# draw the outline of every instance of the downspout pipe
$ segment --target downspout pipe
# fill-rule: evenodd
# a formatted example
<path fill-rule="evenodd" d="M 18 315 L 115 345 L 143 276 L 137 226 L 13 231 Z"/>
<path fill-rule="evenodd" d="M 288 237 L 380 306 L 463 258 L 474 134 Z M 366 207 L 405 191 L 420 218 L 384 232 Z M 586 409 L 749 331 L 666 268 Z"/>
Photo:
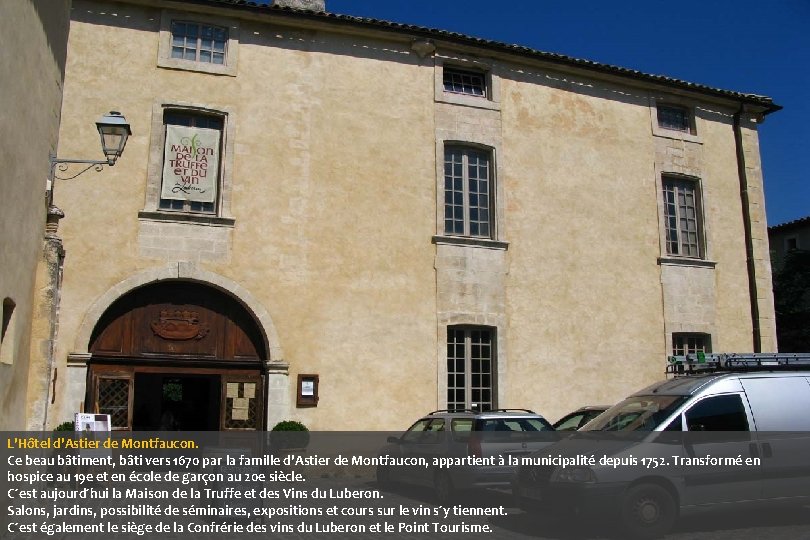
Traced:
<path fill-rule="evenodd" d="M 760 315 L 756 279 L 756 270 L 754 257 L 753 240 L 748 189 L 748 183 L 741 125 L 741 118 L 746 106 L 743 103 L 733 117 L 733 122 L 741 203 L 746 252 L 746 261 L 752 325 L 752 334 L 753 352 L 757 353 L 762 352 L 762 344 L 760 322 Z"/>

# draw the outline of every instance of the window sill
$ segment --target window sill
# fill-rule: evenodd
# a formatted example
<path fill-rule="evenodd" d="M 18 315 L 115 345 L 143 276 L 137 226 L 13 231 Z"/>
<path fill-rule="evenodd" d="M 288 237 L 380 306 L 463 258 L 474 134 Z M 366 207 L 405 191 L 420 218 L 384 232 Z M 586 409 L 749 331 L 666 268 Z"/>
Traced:
<path fill-rule="evenodd" d="M 178 223 L 176 222 L 228 227 L 233 227 L 236 219 L 232 218 L 212 215 L 197 214 L 178 212 L 146 211 L 142 211 L 138 213 L 138 218 L 142 220 Z"/>
<path fill-rule="evenodd" d="M 187 60 L 168 58 L 160 58 L 158 61 L 158 67 L 167 69 L 187 71 L 235 77 L 237 75 L 235 66 L 223 64 L 209 64 L 202 62 Z"/>
<path fill-rule="evenodd" d="M 702 138 L 698 135 L 673 129 L 663 128 L 657 125 L 653 127 L 653 136 L 658 137 L 695 143 L 696 144 L 703 144 Z"/>
<path fill-rule="evenodd" d="M 504 250 L 508 249 L 509 243 L 505 241 L 501 241 L 481 238 L 436 235 L 432 237 L 432 243 L 446 245 L 456 245 L 483 248 L 489 249 Z"/>
<path fill-rule="evenodd" d="M 491 100 L 485 97 L 482 97 L 444 92 L 435 98 L 436 102 L 470 107 L 482 109 L 499 111 L 501 108 L 500 103 Z"/>
<path fill-rule="evenodd" d="M 658 257 L 658 265 L 688 266 L 693 267 L 711 268 L 711 269 L 715 268 L 717 263 L 715 261 L 711 261 L 700 259 L 669 257 Z"/>

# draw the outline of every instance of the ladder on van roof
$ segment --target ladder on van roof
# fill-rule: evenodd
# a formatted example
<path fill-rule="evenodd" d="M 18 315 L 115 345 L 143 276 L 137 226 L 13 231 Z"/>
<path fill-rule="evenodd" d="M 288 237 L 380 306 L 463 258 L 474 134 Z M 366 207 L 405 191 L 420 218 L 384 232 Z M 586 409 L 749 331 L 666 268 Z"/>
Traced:
<path fill-rule="evenodd" d="M 667 374 L 678 375 L 685 375 L 724 371 L 742 372 L 747 371 L 802 370 L 810 370 L 810 353 L 697 353 L 668 357 Z"/>

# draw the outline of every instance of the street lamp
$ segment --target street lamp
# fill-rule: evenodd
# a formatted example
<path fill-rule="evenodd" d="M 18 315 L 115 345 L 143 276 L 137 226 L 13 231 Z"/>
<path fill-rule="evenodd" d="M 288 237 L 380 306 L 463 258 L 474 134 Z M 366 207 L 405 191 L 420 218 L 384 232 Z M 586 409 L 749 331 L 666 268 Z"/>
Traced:
<path fill-rule="evenodd" d="M 53 201 L 54 179 L 62 180 L 73 179 L 93 168 L 98 172 L 102 170 L 104 165 L 114 166 L 117 160 L 123 152 L 128 138 L 131 134 L 130 126 L 123 115 L 116 111 L 111 111 L 96 122 L 101 141 L 102 149 L 106 158 L 105 160 L 58 159 L 55 154 L 50 154 L 50 167 L 48 179 L 48 204 L 52 207 Z M 66 171 L 70 164 L 83 164 L 88 166 L 75 174 L 67 177 L 56 177 L 57 166 L 60 171 Z"/>

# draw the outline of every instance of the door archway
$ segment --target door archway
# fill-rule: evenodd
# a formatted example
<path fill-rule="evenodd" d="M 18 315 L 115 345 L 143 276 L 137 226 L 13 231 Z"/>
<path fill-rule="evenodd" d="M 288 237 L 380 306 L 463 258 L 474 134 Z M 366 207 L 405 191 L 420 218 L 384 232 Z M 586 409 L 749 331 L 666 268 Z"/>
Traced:
<path fill-rule="evenodd" d="M 90 338 L 87 388 L 85 410 L 111 415 L 114 430 L 258 430 L 264 428 L 266 348 L 261 328 L 247 310 L 234 298 L 218 289 L 194 282 L 172 280 L 150 284 L 131 291 L 111 304 L 97 322 Z"/>

